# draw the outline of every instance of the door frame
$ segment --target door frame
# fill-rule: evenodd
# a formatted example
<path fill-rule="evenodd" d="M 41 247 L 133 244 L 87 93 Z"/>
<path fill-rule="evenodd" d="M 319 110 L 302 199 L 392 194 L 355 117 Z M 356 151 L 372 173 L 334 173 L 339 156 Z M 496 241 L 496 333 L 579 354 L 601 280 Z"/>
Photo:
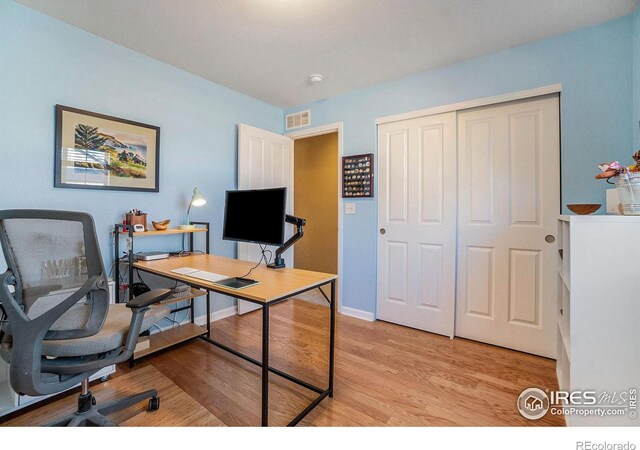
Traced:
<path fill-rule="evenodd" d="M 380 117 L 375 120 L 376 125 L 439 114 L 448 112 L 457 111 L 496 104 L 503 103 L 551 94 L 561 93 L 562 89 L 561 83 L 546 86 L 487 97 L 450 104 L 398 114 Z"/>
<path fill-rule="evenodd" d="M 344 283 L 342 278 L 343 266 L 343 216 L 342 179 L 340 175 L 342 167 L 343 147 L 343 122 L 336 122 L 330 124 L 308 128 L 301 130 L 284 134 L 293 140 L 292 159 L 292 169 L 294 172 L 295 154 L 295 140 L 335 133 L 337 132 L 338 146 L 338 153 L 336 162 L 338 169 L 338 196 L 337 200 L 338 216 L 338 259 L 337 263 L 338 273 L 338 286 L 336 298 L 337 313 L 341 313 L 343 286 Z M 295 181 L 292 182 L 295 191 Z"/>

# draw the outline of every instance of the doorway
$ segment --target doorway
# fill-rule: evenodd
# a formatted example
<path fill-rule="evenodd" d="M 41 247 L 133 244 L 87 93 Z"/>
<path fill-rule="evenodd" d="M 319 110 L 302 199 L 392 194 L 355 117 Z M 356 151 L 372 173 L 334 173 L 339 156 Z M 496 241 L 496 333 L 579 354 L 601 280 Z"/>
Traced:
<path fill-rule="evenodd" d="M 336 260 L 335 271 L 325 270 L 338 275 L 336 286 L 336 310 L 339 314 L 342 310 L 342 218 L 343 204 L 341 192 L 342 183 L 339 175 L 342 166 L 343 146 L 342 122 L 333 123 L 291 132 L 285 135 L 293 141 L 292 162 L 292 172 L 296 164 L 297 150 L 303 149 L 310 143 L 315 142 L 309 138 L 328 136 L 329 141 L 334 148 L 329 150 L 324 156 L 331 154 L 323 163 L 327 168 L 327 172 L 333 173 L 336 177 L 332 183 L 331 190 L 332 194 L 323 196 L 327 203 L 325 208 L 335 212 L 335 218 L 331 226 L 335 226 L 337 219 L 337 228 L 334 228 L 335 242 L 335 248 L 332 240 L 330 253 L 336 255 L 330 257 L 330 261 Z M 299 244 L 308 238 L 311 251 L 321 255 L 325 250 L 321 243 L 320 249 L 314 244 L 315 238 L 307 233 L 310 224 L 309 217 L 299 213 L 297 207 L 304 211 L 304 207 L 299 201 L 294 209 L 296 216 L 307 218 L 307 225 L 304 230 L 305 234 L 295 245 L 296 249 L 293 266 L 297 268 L 312 270 L 305 263 L 305 257 L 298 259 Z M 311 302 L 326 305 L 327 303 L 322 294 L 316 292 L 309 295 L 303 295 L 299 297 Z M 296 190 L 296 182 L 294 182 L 293 188 L 295 204 L 297 195 Z M 322 266 L 331 269 L 331 264 L 327 261 Z M 334 170 L 329 171 L 328 164 L 333 164 Z M 331 207 L 331 197 L 333 197 L 333 207 Z M 317 266 L 314 270 L 320 270 Z M 294 180 L 296 175 L 292 174 Z"/>
<path fill-rule="evenodd" d="M 296 243 L 293 266 L 298 269 L 338 274 L 338 252 L 339 206 L 336 200 L 339 194 L 339 173 L 337 161 L 339 160 L 339 144 L 338 131 L 328 133 L 294 139 L 293 155 L 294 167 L 293 195 L 295 215 L 306 219 L 307 223 L 304 229 L 304 238 Z M 299 297 L 314 303 L 326 304 L 326 301 L 319 292 L 311 291 Z"/>
<path fill-rule="evenodd" d="M 338 157 L 338 141 L 337 132 L 323 135 L 300 139 L 294 141 L 294 208 L 295 214 L 306 219 L 308 223 L 305 229 L 305 238 L 297 243 L 294 258 L 294 268 L 337 274 L 338 255 L 337 248 L 338 214 L 336 200 L 338 193 L 338 169 L 335 163 Z"/>
<path fill-rule="evenodd" d="M 343 150 L 343 122 L 336 123 L 310 128 L 281 135 L 242 124 L 238 128 L 238 189 L 256 189 L 285 186 L 291 194 L 287 200 L 287 213 L 307 219 L 307 226 L 304 230 L 305 236 L 284 253 L 288 267 L 296 267 L 295 258 L 299 248 L 309 240 L 308 232 L 309 218 L 294 209 L 294 167 L 295 161 L 293 147 L 295 142 L 302 141 L 308 138 L 331 135 L 336 142 L 338 152 L 333 155 L 336 175 L 340 173 Z M 333 200 L 337 217 L 336 242 L 337 252 L 337 270 L 338 280 L 336 284 L 336 312 L 341 313 L 342 283 L 342 214 L 343 202 L 340 194 L 341 180 L 337 179 L 333 185 L 335 196 Z M 258 261 L 260 258 L 260 250 L 257 244 L 238 243 L 238 259 Z M 237 311 L 239 316 L 257 309 L 255 305 L 239 299 Z M 309 300 L 327 305 L 326 301 L 319 292 L 316 298 L 312 296 Z M 291 236 L 293 227 L 286 227 L 285 240 Z M 320 253 L 325 252 L 322 247 Z"/>

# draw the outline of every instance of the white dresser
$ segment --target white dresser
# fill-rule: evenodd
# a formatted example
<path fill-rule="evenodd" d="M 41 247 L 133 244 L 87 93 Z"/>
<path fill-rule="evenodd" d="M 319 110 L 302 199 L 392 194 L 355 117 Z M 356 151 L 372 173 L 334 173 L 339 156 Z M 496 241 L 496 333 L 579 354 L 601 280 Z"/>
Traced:
<path fill-rule="evenodd" d="M 4 360 L 0 359 L 0 417 L 20 409 L 26 406 L 44 399 L 51 396 L 45 396 L 33 397 L 22 395 L 18 395 L 11 387 L 9 380 L 9 374 L 10 366 Z M 102 369 L 89 379 L 93 380 L 104 377 L 116 371 L 115 364 Z M 115 297 L 115 285 L 113 281 L 109 281 L 109 302 L 113 304 Z M 51 294 L 58 296 L 65 291 L 59 291 Z M 69 293 L 73 292 L 72 289 Z"/>
<path fill-rule="evenodd" d="M 594 391 L 599 395 L 603 392 L 613 395 L 640 389 L 640 216 L 571 215 L 559 217 L 558 243 L 559 253 L 557 371 L 560 390 L 574 391 Z M 576 414 L 565 416 L 569 425 L 639 426 L 640 422 L 636 416 L 640 411 L 640 405 L 636 403 L 635 414 L 629 400 L 625 404 L 630 407 L 624 415 L 588 416 Z"/>

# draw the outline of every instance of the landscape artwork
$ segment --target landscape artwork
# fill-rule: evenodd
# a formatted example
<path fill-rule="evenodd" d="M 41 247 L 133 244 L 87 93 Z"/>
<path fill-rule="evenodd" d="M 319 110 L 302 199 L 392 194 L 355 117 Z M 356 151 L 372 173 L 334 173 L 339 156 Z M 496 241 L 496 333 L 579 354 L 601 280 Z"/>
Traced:
<path fill-rule="evenodd" d="M 112 130 L 102 129 L 84 124 L 75 124 L 75 138 L 74 147 L 77 152 L 73 152 L 74 167 L 81 173 L 83 169 L 104 171 L 106 175 L 118 177 L 146 178 L 146 153 L 147 149 L 146 142 L 143 136 L 122 133 Z"/>
<path fill-rule="evenodd" d="M 55 187 L 98 189 L 141 190 L 158 192 L 158 170 L 159 128 L 131 121 L 57 105 L 56 110 L 56 150 Z"/>

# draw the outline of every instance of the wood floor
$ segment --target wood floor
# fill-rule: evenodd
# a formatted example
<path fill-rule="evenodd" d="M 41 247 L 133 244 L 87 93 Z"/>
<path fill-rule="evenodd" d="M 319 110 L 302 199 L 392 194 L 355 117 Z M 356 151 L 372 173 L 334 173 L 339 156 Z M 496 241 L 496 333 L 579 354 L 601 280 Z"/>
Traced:
<path fill-rule="evenodd" d="M 118 412 L 109 415 L 109 419 L 122 426 L 224 426 L 222 422 L 175 385 L 152 366 L 149 365 L 125 376 L 119 376 L 105 382 L 92 385 L 91 390 L 100 405 L 108 401 L 143 392 L 152 387 L 157 390 L 161 400 L 161 407 L 158 411 L 146 412 L 147 402 L 143 402 Z M 27 411 L 5 422 L 2 426 L 33 426 L 45 424 L 62 417 L 74 411 L 77 404 L 77 391 L 72 395 L 68 395 L 36 408 L 31 408 Z"/>
<path fill-rule="evenodd" d="M 379 321 L 372 323 L 337 315 L 335 393 L 333 398 L 327 398 L 301 422 L 301 426 L 564 426 L 564 418 L 548 415 L 537 422 L 522 418 L 516 408 L 516 399 L 523 389 L 534 386 L 544 389 L 557 389 L 555 361 L 462 339 L 452 339 Z M 260 372 L 258 368 L 197 338 L 137 362 L 134 370 L 120 364 L 114 379 L 141 371 L 151 365 L 227 426 L 257 426 L 260 422 Z M 271 308 L 271 365 L 319 386 L 327 386 L 328 308 L 307 302 L 294 300 L 279 304 Z M 261 313 L 257 311 L 243 316 L 233 316 L 213 323 L 214 338 L 260 360 Z M 270 425 L 285 425 L 314 398 L 314 394 L 273 374 L 270 378 Z"/>

